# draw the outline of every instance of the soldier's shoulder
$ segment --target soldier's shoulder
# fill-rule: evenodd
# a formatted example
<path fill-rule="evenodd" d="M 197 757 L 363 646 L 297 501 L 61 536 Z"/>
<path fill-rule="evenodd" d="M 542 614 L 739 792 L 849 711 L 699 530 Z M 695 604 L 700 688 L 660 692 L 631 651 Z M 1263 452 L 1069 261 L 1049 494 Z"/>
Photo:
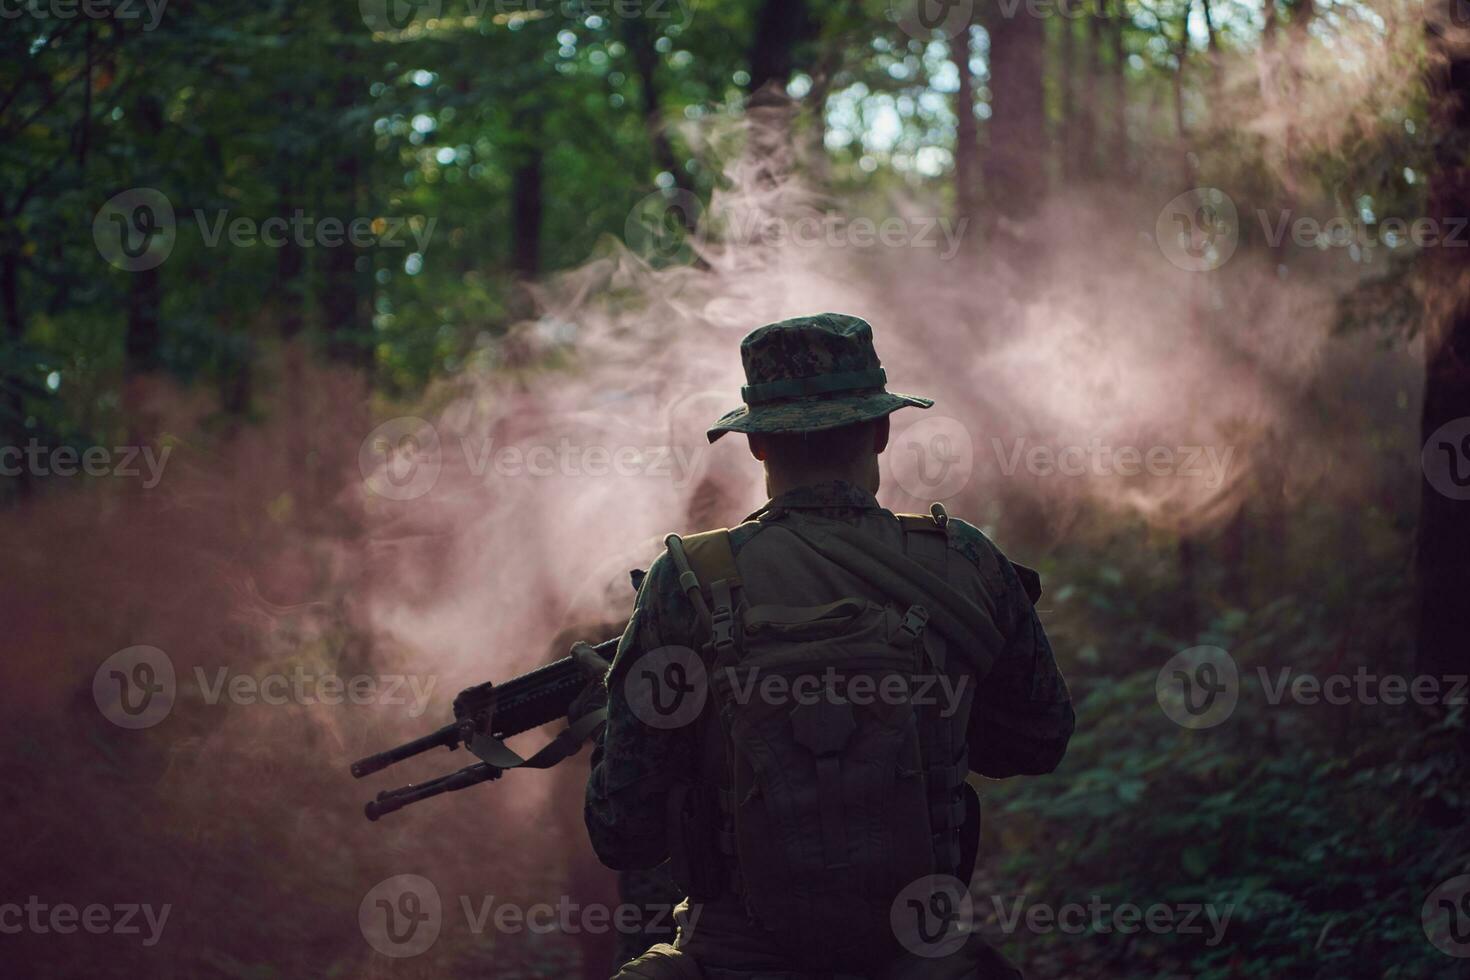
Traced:
<path fill-rule="evenodd" d="M 996 544 L 976 526 L 959 518 L 951 517 L 946 521 L 945 529 L 950 550 L 960 555 L 964 560 L 963 567 L 971 568 L 992 595 L 1004 595 L 1008 590 L 1007 559 Z"/>
<path fill-rule="evenodd" d="M 705 531 L 684 533 L 679 535 L 686 554 L 696 566 L 718 565 L 722 546 L 720 538 L 726 536 L 731 553 L 736 554 L 763 526 L 757 521 L 749 521 L 728 529 L 720 528 Z M 679 572 L 670 556 L 665 538 L 665 544 L 649 568 L 645 586 L 661 593 L 683 594 L 683 589 L 679 583 Z"/>
<path fill-rule="evenodd" d="M 686 534 L 681 536 L 687 547 L 691 546 L 696 549 L 716 547 L 721 536 L 726 536 L 731 552 L 736 553 L 766 526 L 757 520 L 750 520 L 729 528 L 720 528 L 694 533 Z"/>
<path fill-rule="evenodd" d="M 950 549 L 958 552 L 978 568 L 992 567 L 1004 556 L 998 546 L 979 528 L 962 519 L 950 517 L 946 523 Z"/>
<path fill-rule="evenodd" d="M 750 520 L 742 523 L 728 530 L 732 550 L 736 553 L 756 535 L 766 527 L 759 520 Z"/>
<path fill-rule="evenodd" d="M 1012 560 L 980 529 L 962 520 L 951 518 L 948 522 L 950 548 L 964 555 L 987 581 L 1019 596 L 1023 594 L 1031 605 L 1035 605 L 1042 593 L 1042 585 L 1039 573 L 1033 569 Z"/>
<path fill-rule="evenodd" d="M 960 553 L 972 565 L 982 570 L 994 567 L 1003 555 L 993 541 L 976 526 L 953 516 L 943 515 L 939 518 L 925 514 L 898 513 L 893 515 L 908 531 L 924 531 L 929 530 L 946 535 L 949 549 Z"/>

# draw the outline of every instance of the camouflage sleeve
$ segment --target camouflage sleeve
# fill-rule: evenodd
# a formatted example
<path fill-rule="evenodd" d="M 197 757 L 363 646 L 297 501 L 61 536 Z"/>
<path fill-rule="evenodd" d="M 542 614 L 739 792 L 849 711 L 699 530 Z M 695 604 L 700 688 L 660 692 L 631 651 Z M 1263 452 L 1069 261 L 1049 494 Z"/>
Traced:
<path fill-rule="evenodd" d="M 584 815 L 593 848 L 604 865 L 617 870 L 651 868 L 668 858 L 666 799 L 673 783 L 691 776 L 696 754 L 694 727 L 658 728 L 645 723 L 629 704 L 630 684 L 638 683 L 638 664 L 651 653 L 670 646 L 694 647 L 696 617 L 691 604 L 678 588 L 676 574 L 666 556 L 661 556 L 650 569 L 608 675 L 608 722 L 594 745 Z"/>
<path fill-rule="evenodd" d="M 995 599 L 996 624 L 1006 641 L 985 681 L 979 686 L 969 725 L 970 766 L 973 771 L 992 778 L 1050 773 L 1059 765 L 1075 727 L 1075 717 L 1069 693 L 1043 627 L 1014 566 L 978 529 L 957 520 L 958 529 L 953 542 L 976 566 Z"/>

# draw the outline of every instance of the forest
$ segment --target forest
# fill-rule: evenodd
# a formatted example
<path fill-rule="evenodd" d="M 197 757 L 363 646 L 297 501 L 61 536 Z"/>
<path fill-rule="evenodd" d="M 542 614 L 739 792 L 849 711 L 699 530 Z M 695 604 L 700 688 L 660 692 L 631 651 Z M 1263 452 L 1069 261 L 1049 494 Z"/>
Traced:
<path fill-rule="evenodd" d="M 736 438 L 709 445 L 704 429 L 740 400 L 740 337 L 776 319 L 833 309 L 868 319 L 892 389 L 934 397 L 934 410 L 895 416 L 878 499 L 894 512 L 925 513 L 938 500 L 1042 576 L 1039 610 L 1077 709 L 1077 734 L 1055 774 L 977 783 L 986 811 L 972 895 L 975 926 L 1036 980 L 1470 977 L 1470 600 L 1470 2 L 1457 0 L 0 0 L 0 586 L 4 615 L 0 945 L 19 976 L 604 978 L 630 947 L 660 934 L 643 899 L 634 936 L 565 909 L 619 909 L 639 886 L 598 865 L 581 820 L 587 753 L 368 823 L 349 761 L 442 724 L 462 687 L 513 676 L 621 631 L 633 605 L 628 570 L 648 568 L 666 534 L 735 525 L 766 499 L 759 469 Z M 388 949 L 366 924 L 380 885 L 419 875 L 437 896 L 428 946 Z M 555 928 L 500 923 L 497 906 L 560 908 Z M 405 763 L 405 780 L 446 772 L 459 753 Z M 132 711 L 127 678 L 160 694 Z"/>

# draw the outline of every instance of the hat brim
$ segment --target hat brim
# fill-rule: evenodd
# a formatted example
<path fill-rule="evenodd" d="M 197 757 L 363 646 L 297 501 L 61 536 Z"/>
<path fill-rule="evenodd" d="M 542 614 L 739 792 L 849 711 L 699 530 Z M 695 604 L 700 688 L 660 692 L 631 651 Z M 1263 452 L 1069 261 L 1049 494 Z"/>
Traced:
<path fill-rule="evenodd" d="M 743 406 L 726 414 L 706 431 L 711 444 L 729 432 L 754 433 L 792 433 L 821 431 L 884 417 L 903 407 L 930 408 L 935 403 L 931 399 L 899 393 L 880 391 L 865 395 L 803 399 L 752 406 Z"/>

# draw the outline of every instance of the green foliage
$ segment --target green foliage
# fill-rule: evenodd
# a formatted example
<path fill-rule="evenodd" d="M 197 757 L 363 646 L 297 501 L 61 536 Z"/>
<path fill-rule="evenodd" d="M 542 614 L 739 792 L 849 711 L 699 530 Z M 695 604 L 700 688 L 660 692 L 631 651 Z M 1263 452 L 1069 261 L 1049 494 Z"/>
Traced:
<path fill-rule="evenodd" d="M 1318 563 L 1309 590 L 1274 580 L 1276 597 L 1250 609 L 1216 601 L 1195 633 L 1161 636 L 1157 626 L 1172 619 L 1148 597 L 1165 595 L 1160 554 L 1135 557 L 1128 568 L 1068 563 L 1050 573 L 1057 590 L 1054 638 L 1065 662 L 1076 638 L 1090 636 L 1089 655 L 1066 664 L 1078 710 L 1078 731 L 1062 767 L 1051 777 L 986 785 L 1000 866 L 982 869 L 982 891 L 1056 906 L 1093 899 L 1139 906 L 1205 903 L 1233 911 L 1221 941 L 1171 932 L 1128 934 L 1089 928 L 1087 937 L 1019 929 L 1003 939 L 1021 963 L 1046 965 L 1046 975 L 1097 975 L 1120 967 L 1127 977 L 1337 977 L 1436 978 L 1449 976 L 1449 960 L 1425 939 L 1419 908 L 1438 883 L 1470 869 L 1470 799 L 1463 776 L 1467 723 L 1464 704 L 1435 715 L 1411 704 L 1303 704 L 1270 700 L 1284 667 L 1296 675 L 1409 674 L 1408 591 L 1392 550 L 1384 553 L 1334 553 L 1332 562 Z M 1241 697 L 1233 714 L 1217 727 L 1190 731 L 1167 719 L 1155 697 L 1159 669 L 1176 652 L 1198 644 L 1229 650 L 1241 673 Z"/>

